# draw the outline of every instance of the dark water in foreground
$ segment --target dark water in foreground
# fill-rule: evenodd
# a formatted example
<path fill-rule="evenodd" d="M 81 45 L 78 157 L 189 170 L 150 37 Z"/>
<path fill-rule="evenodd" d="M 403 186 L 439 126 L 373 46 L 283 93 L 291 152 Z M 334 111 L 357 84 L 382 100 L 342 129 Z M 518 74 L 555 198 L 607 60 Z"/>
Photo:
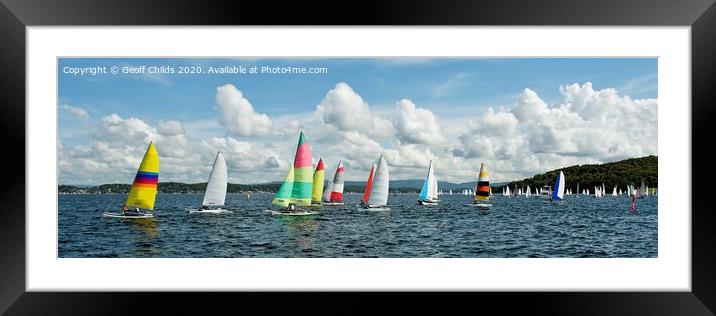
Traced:
<path fill-rule="evenodd" d="M 472 197 L 461 195 L 443 195 L 441 204 L 436 207 L 416 206 L 417 194 L 404 194 L 388 197 L 392 210 L 385 212 L 357 211 L 355 205 L 361 196 L 357 194 L 346 195 L 348 208 L 342 209 L 324 208 L 321 214 L 309 217 L 292 217 L 276 216 L 264 211 L 272 198 L 272 194 L 254 194 L 250 200 L 239 194 L 228 194 L 227 203 L 235 213 L 222 215 L 190 214 L 183 209 L 197 206 L 201 200 L 200 194 L 158 194 L 154 220 L 126 220 L 102 217 L 103 211 L 116 211 L 126 198 L 124 194 L 108 195 L 59 195 L 59 232 L 58 241 L 59 257 L 391 257 L 494 257 L 501 258 L 524 257 L 656 257 L 658 252 L 657 237 L 657 196 L 638 200 L 638 216 L 628 215 L 630 200 L 627 196 L 595 198 L 591 196 L 568 196 L 563 204 L 543 203 L 544 199 L 536 197 L 492 197 L 492 213 L 482 214 L 473 207 L 464 206 Z"/>

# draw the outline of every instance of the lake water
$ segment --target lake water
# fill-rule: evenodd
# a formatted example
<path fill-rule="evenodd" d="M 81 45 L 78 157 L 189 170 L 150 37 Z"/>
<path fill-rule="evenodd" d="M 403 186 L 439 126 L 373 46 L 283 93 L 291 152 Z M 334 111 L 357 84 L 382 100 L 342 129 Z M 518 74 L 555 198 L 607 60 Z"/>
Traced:
<path fill-rule="evenodd" d="M 346 194 L 346 208 L 324 208 L 319 215 L 307 217 L 276 216 L 264 211 L 270 204 L 273 194 L 253 194 L 249 200 L 242 194 L 227 194 L 227 204 L 234 213 L 221 215 L 189 214 L 184 208 L 198 207 L 202 194 L 157 194 L 154 220 L 128 220 L 102 217 L 104 211 L 117 211 L 125 200 L 127 195 L 109 194 L 105 195 L 59 195 L 58 257 L 369 257 L 397 258 L 416 257 L 485 257 L 502 258 L 525 257 L 574 257 L 655 258 L 658 253 L 657 196 L 638 200 L 638 215 L 630 215 L 628 211 L 632 201 L 627 196 L 595 198 L 591 196 L 567 196 L 562 204 L 545 203 L 545 198 L 493 196 L 490 203 L 494 206 L 488 215 L 466 205 L 473 197 L 461 195 L 442 195 L 440 206 L 417 206 L 417 194 L 390 195 L 388 203 L 393 210 L 384 212 L 368 212 L 355 209 L 361 194 Z"/>

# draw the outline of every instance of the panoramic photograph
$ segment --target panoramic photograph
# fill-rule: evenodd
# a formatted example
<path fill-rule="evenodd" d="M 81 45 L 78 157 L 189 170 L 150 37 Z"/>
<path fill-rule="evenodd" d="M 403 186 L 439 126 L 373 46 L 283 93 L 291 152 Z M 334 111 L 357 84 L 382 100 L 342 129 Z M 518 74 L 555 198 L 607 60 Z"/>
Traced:
<path fill-rule="evenodd" d="M 658 258 L 658 60 L 654 58 L 441 58 L 421 57 L 311 58 L 57 58 L 57 180 L 58 258 L 597 258 Z"/>

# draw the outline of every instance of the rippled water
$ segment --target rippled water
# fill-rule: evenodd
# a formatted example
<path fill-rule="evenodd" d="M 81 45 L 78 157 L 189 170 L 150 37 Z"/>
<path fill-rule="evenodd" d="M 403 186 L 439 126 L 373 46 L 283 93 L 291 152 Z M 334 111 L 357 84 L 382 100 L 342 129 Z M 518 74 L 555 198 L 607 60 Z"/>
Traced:
<path fill-rule="evenodd" d="M 544 203 L 544 199 L 536 197 L 492 197 L 493 208 L 489 214 L 482 214 L 474 208 L 463 205 L 471 201 L 471 197 L 460 195 L 443 195 L 441 204 L 436 207 L 416 206 L 417 194 L 390 195 L 389 200 L 392 210 L 385 212 L 358 211 L 354 205 L 361 199 L 359 194 L 346 194 L 348 208 L 326 208 L 318 215 L 307 217 L 274 216 L 265 211 L 273 196 L 269 194 L 254 194 L 249 201 L 241 194 L 228 194 L 227 203 L 235 213 L 219 215 L 190 214 L 183 209 L 200 205 L 201 194 L 158 194 L 154 220 L 126 220 L 102 217 L 103 211 L 116 211 L 126 198 L 125 194 L 103 195 L 59 195 L 59 229 L 58 244 L 60 257 L 499 257 L 656 257 L 658 253 L 657 236 L 657 197 L 649 197 L 638 201 L 638 215 L 629 215 L 630 200 L 627 196 L 596 198 L 589 196 L 567 196 L 563 204 Z"/>

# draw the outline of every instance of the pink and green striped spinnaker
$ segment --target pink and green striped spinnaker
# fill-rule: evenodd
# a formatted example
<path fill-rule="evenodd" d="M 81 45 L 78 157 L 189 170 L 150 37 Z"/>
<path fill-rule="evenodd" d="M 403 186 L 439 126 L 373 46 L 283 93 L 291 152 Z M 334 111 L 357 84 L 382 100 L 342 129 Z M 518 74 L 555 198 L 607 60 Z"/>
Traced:
<path fill-rule="evenodd" d="M 293 204 L 301 206 L 309 206 L 311 202 L 313 178 L 313 171 L 311 151 L 309 145 L 306 141 L 304 134 L 301 131 L 292 170 L 287 176 L 271 204 L 284 207 L 289 204 Z"/>

